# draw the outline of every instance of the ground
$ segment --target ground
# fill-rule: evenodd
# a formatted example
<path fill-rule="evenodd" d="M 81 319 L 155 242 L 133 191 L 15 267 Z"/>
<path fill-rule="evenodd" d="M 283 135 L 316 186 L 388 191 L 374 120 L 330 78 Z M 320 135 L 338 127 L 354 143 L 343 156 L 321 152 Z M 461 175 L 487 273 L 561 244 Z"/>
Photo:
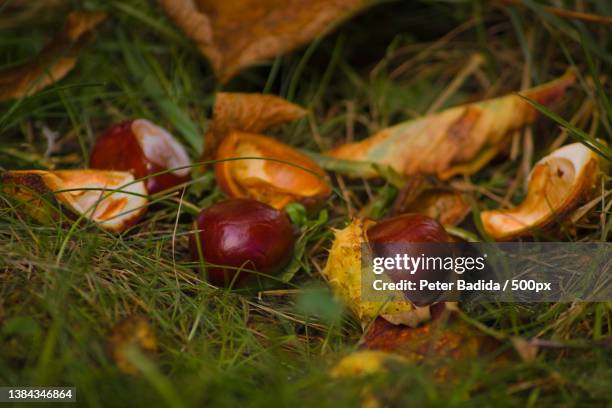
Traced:
<path fill-rule="evenodd" d="M 319 274 L 331 243 L 331 228 L 340 228 L 371 199 L 371 203 L 362 214 L 375 218 L 385 215 L 398 190 L 382 181 L 354 181 L 334 176 L 336 192 L 321 213 L 303 215 L 298 208 L 292 218 L 302 226 L 292 281 L 267 288 L 232 291 L 209 287 L 188 255 L 188 236 L 195 211 L 223 198 L 210 171 L 193 180 L 179 207 L 179 197 L 166 200 L 127 233 L 117 236 L 86 223 L 73 228 L 35 224 L 7 206 L 0 209 L 0 385 L 68 385 L 76 387 L 80 404 L 92 406 L 294 406 L 353 406 L 364 401 L 364 386 L 382 402 L 400 406 L 608 406 L 610 401 L 612 313 L 611 303 L 513 304 L 465 305 L 464 319 L 478 331 L 500 338 L 501 346 L 495 353 L 467 361 L 444 360 L 433 366 L 413 364 L 369 377 L 330 380 L 329 371 L 340 358 L 354 350 L 363 334 L 360 324 L 333 297 Z M 612 55 L 610 27 L 553 16 L 526 0 L 523 7 L 502 7 L 500 2 L 464 1 L 382 2 L 305 48 L 245 71 L 226 85 L 217 84 L 206 61 L 153 0 L 69 2 L 78 8 L 107 10 L 111 15 L 81 54 L 76 68 L 67 78 L 34 97 L 0 104 L 0 169 L 85 167 L 96 136 L 112 123 L 143 116 L 173 131 L 197 161 L 216 90 L 278 94 L 309 109 L 309 117 L 274 132 L 276 136 L 296 147 L 317 151 L 366 136 L 377 130 L 428 111 L 514 91 L 558 76 L 573 64 L 581 74 L 579 83 L 557 112 L 587 134 L 610 143 L 612 112 L 606 98 Z M 544 120 L 523 134 L 517 134 L 509 148 L 478 174 L 462 181 L 475 203 L 475 210 L 495 207 L 502 201 L 520 202 L 525 193 L 522 181 L 534 162 L 552 146 L 571 140 L 576 134 L 560 130 L 553 120 Z M 16 22 L 5 14 L 0 1 L 0 66 L 11 66 L 34 55 L 61 24 L 63 12 L 42 12 Z M 149 356 L 135 351 L 128 357 L 140 374 L 124 374 L 108 355 L 108 332 L 119 320 L 135 313 L 149 317 L 159 350 Z M 608 241 L 611 222 L 606 199 L 610 183 L 605 177 L 600 192 L 602 199 L 588 218 L 563 235 L 563 240 Z M 501 363 L 497 357 L 512 349 L 512 339 L 537 336 L 551 343 L 531 362 L 515 358 Z M 578 0 L 553 3 L 602 15 L 612 15 L 612 4 Z M 484 60 L 456 86 L 449 86 L 475 54 Z M 441 366 L 456 367 L 455 375 L 441 381 L 437 375 Z M 478 234 L 471 220 L 461 227 Z"/>

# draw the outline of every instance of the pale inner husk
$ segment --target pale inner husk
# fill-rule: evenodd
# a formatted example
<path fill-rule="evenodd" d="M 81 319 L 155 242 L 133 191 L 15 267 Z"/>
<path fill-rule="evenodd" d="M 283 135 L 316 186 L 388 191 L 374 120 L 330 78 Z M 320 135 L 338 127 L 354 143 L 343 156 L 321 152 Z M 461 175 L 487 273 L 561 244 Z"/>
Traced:
<path fill-rule="evenodd" d="M 527 230 L 542 226 L 553 220 L 555 216 L 567 210 L 575 204 L 592 186 L 598 171 L 598 159 L 595 153 L 580 143 L 575 143 L 563 147 L 545 157 L 536 164 L 530 175 L 527 196 L 521 204 L 513 209 L 497 211 L 486 211 L 482 213 L 482 219 L 486 230 L 495 238 L 505 238 L 519 235 Z"/>
<path fill-rule="evenodd" d="M 189 157 L 183 146 L 166 130 L 145 119 L 138 119 L 133 122 L 131 126 L 132 130 L 138 141 L 141 148 L 148 159 L 162 168 L 173 169 L 170 173 L 180 177 L 187 176 L 190 171 L 190 167 L 184 167 L 190 165 Z"/>
<path fill-rule="evenodd" d="M 61 171 L 49 172 L 44 178 L 47 185 L 52 191 L 59 191 L 55 196 L 61 201 L 79 214 L 84 214 L 93 221 L 98 223 L 105 228 L 114 231 L 123 229 L 124 225 L 144 212 L 147 204 L 146 189 L 143 182 L 134 182 L 134 178 L 130 173 L 124 172 L 85 170 L 67 170 Z"/>

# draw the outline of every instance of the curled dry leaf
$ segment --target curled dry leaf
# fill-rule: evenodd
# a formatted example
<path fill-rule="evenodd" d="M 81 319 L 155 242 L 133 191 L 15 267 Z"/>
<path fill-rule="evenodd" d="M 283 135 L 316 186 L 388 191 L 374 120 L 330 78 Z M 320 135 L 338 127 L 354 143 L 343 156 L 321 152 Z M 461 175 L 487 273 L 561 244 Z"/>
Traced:
<path fill-rule="evenodd" d="M 381 318 L 376 318 L 364 336 L 359 350 L 350 354 L 339 361 L 330 372 L 333 378 L 356 377 L 400 370 L 415 364 L 421 364 L 435 367 L 435 378 L 440 381 L 458 377 L 461 373 L 455 370 L 455 366 L 448 364 L 450 360 L 463 361 L 495 351 L 500 346 L 496 340 L 482 334 L 456 317 L 453 312 L 453 308 L 446 308 L 436 320 L 414 328 L 401 325 L 393 325 Z M 363 393 L 365 401 L 377 401 L 370 388 L 365 388 Z"/>
<path fill-rule="evenodd" d="M 70 170 L 54 171 L 27 170 L 23 171 L 8 171 L 1 176 L 3 192 L 23 204 L 25 210 L 34 218 L 42 222 L 48 222 L 56 218 L 58 214 L 49 204 L 59 204 L 69 218 L 75 219 L 82 214 L 105 229 L 114 232 L 121 232 L 137 222 L 146 211 L 147 201 L 147 191 L 142 181 L 135 182 L 132 174 L 125 172 L 94 170 Z"/>
<path fill-rule="evenodd" d="M 455 319 L 453 315 L 447 315 L 446 318 L 435 320 L 415 328 L 401 325 L 397 326 L 390 324 L 382 319 L 377 319 L 370 327 L 363 340 L 362 347 L 364 349 L 395 354 L 400 356 L 407 362 L 421 364 L 436 367 L 435 378 L 440 381 L 458 377 L 461 373 L 456 370 L 454 366 L 446 364 L 450 361 L 466 361 L 495 351 L 499 345 L 498 341 L 481 333 L 461 320 Z"/>
<path fill-rule="evenodd" d="M 368 242 L 366 230 L 375 223 L 355 218 L 345 229 L 334 231 L 334 241 L 325 267 L 322 272 L 335 293 L 339 296 L 364 325 L 372 321 L 375 317 L 380 316 L 394 324 L 403 324 L 414 326 L 430 318 L 430 307 L 417 307 L 413 305 L 398 291 L 389 302 L 378 302 L 363 300 L 361 279 L 362 271 L 361 254 L 362 250 L 361 245 Z"/>
<path fill-rule="evenodd" d="M 325 200 L 331 192 L 331 187 L 327 181 L 324 170 L 307 156 L 288 145 L 268 137 L 254 134 L 232 131 L 224 140 L 219 147 L 217 155 L 217 160 L 226 160 L 215 163 L 215 172 L 218 183 L 225 193 L 232 197 L 241 198 L 252 198 L 280 209 L 292 202 L 299 202 L 308 207 L 316 206 Z"/>
<path fill-rule="evenodd" d="M 209 60 L 218 78 L 224 83 L 242 69 L 259 61 L 272 58 L 304 45 L 327 31 L 335 25 L 368 5 L 369 0 L 167 0 L 159 0 L 167 13 L 186 34 L 193 39 L 200 50 Z"/>
<path fill-rule="evenodd" d="M 507 135 L 533 122 L 538 115 L 536 109 L 519 96 L 513 94 L 497 98 L 451 108 L 438 113 L 407 121 L 381 131 L 365 140 L 340 146 L 328 152 L 330 156 L 340 159 L 364 161 L 389 166 L 402 175 L 431 174 L 441 179 L 447 179 L 459 173 L 469 174 L 476 171 L 495 155 L 490 152 L 496 152 L 505 144 Z M 565 89 L 576 81 L 573 73 L 568 72 L 563 77 L 535 88 L 523 91 L 521 95 L 545 105 L 549 105 L 558 100 L 564 95 Z M 359 176 L 376 177 L 377 173 L 373 169 Z"/>
<path fill-rule="evenodd" d="M 87 40 L 88 34 L 107 17 L 105 13 L 79 12 L 73 12 L 68 15 L 63 31 L 56 35 L 54 39 L 44 47 L 37 57 L 28 62 L 0 71 L 0 101 L 29 96 L 34 94 L 66 76 L 76 65 L 78 53 Z"/>
<path fill-rule="evenodd" d="M 260 133 L 272 127 L 299 119 L 306 115 L 306 110 L 277 96 L 254 93 L 218 93 L 216 97 L 213 114 L 213 119 L 204 137 L 204 153 L 203 160 L 214 159 L 218 146 L 232 130 L 254 133 Z"/>
<path fill-rule="evenodd" d="M 116 324 L 111 330 L 107 339 L 107 350 L 119 369 L 124 372 L 130 374 L 137 374 L 138 370 L 129 360 L 127 354 L 131 348 L 136 348 L 143 352 L 152 353 L 157 351 L 157 342 L 147 317 L 139 314 L 128 316 Z"/>
<path fill-rule="evenodd" d="M 407 212 L 422 214 L 434 219 L 446 226 L 453 226 L 462 222 L 471 209 L 470 205 L 465 196 L 458 192 L 439 189 L 432 189 L 423 193 L 412 203 L 404 207 L 404 211 Z"/>
<path fill-rule="evenodd" d="M 561 147 L 539 161 L 533 169 L 529 177 L 528 190 L 525 200 L 515 208 L 506 210 L 485 211 L 481 213 L 481 219 L 487 233 L 497 240 L 506 240 L 522 236 L 529 235 L 538 230 L 544 230 L 561 220 L 589 196 L 601 174 L 600 169 L 600 160 L 596 153 L 579 142 Z"/>
<path fill-rule="evenodd" d="M 368 350 L 374 350 L 397 354 L 412 362 L 420 363 L 424 362 L 431 363 L 445 359 L 452 359 L 457 360 L 476 357 L 482 349 L 484 340 L 492 342 L 490 338 L 483 336 L 470 326 L 458 319 L 440 319 L 414 328 L 401 325 L 393 325 L 383 319 L 378 318 L 373 323 L 364 337 L 362 347 Z"/>
<path fill-rule="evenodd" d="M 94 168 L 127 171 L 132 172 L 136 178 L 146 178 L 145 182 L 148 192 L 152 194 L 174 187 L 189 180 L 190 176 L 190 159 L 183 146 L 166 130 L 145 119 L 138 119 L 117 124 L 113 126 L 98 138 L 90 156 L 90 166 Z M 164 171 L 168 172 L 152 176 L 155 174 Z"/>
<path fill-rule="evenodd" d="M 400 191 L 392 207 L 392 214 L 413 213 L 425 215 L 437 221 L 445 226 L 454 226 L 462 222 L 471 209 L 471 207 L 465 194 L 452 190 L 437 186 L 433 183 L 429 182 L 423 175 L 417 174 L 408 177 L 406 184 Z"/>

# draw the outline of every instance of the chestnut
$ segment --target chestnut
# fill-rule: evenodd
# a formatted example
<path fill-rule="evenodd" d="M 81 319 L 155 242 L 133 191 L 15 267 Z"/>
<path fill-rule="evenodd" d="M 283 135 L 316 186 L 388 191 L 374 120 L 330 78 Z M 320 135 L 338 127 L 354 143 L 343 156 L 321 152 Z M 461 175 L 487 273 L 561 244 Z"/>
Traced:
<path fill-rule="evenodd" d="M 199 260 L 201 255 L 203 261 L 213 265 L 207 268 L 208 281 L 217 286 L 240 285 L 253 275 L 252 271 L 270 275 L 278 272 L 290 262 L 293 253 L 294 241 L 292 226 L 286 214 L 264 203 L 249 199 L 229 199 L 202 210 L 196 219 L 199 232 L 190 236 L 191 255 L 194 260 Z"/>
<path fill-rule="evenodd" d="M 441 224 L 435 220 L 427 216 L 419 214 L 405 214 L 382 220 L 378 222 L 367 230 L 367 236 L 370 243 L 374 242 L 381 243 L 407 243 L 450 242 L 451 238 Z"/>
<path fill-rule="evenodd" d="M 419 214 L 405 214 L 380 221 L 368 229 L 366 233 L 373 257 L 395 258 L 399 254 L 405 254 L 413 258 L 426 257 L 438 257 L 443 258 L 452 256 L 452 249 L 450 245 L 443 245 L 451 242 L 451 238 L 440 223 L 433 219 Z M 454 272 L 445 269 L 440 265 L 435 265 L 431 269 L 420 267 L 415 271 L 409 272 L 395 269 L 387 271 L 389 278 L 396 282 L 400 280 L 409 280 L 414 281 L 418 284 L 421 279 L 431 281 L 450 282 L 454 276 Z M 416 306 L 424 306 L 439 301 L 443 291 L 438 291 L 421 290 L 404 293 Z"/>
<path fill-rule="evenodd" d="M 144 180 L 147 190 L 151 194 L 174 187 L 190 179 L 190 169 L 181 167 L 190 165 L 190 160 L 183 146 L 166 130 L 145 119 L 136 119 L 114 125 L 98 138 L 90 156 L 90 168 L 129 171 L 138 179 L 150 176 Z M 153 176 L 150 175 L 170 169 L 169 172 Z"/>

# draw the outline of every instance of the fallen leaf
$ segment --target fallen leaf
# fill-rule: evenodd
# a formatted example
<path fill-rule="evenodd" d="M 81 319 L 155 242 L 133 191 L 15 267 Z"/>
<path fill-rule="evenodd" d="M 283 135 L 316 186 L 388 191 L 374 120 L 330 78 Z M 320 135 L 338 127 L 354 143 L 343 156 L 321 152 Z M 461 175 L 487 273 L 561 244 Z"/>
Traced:
<path fill-rule="evenodd" d="M 193 39 L 201 52 L 207 57 L 217 76 L 222 82 L 226 82 L 240 70 L 257 62 L 275 57 L 302 46 L 333 28 L 337 24 L 351 16 L 372 2 L 368 0 L 169 0 L 159 0 L 167 13 L 188 36 Z"/>
<path fill-rule="evenodd" d="M 424 365 L 434 368 L 436 382 L 460 381 L 462 366 L 450 364 L 454 361 L 467 361 L 498 350 L 499 342 L 481 333 L 458 318 L 454 312 L 454 306 L 447 307 L 440 303 L 440 314 L 431 322 L 415 327 L 400 325 L 393 325 L 381 318 L 374 320 L 363 337 L 359 350 L 344 357 L 330 370 L 331 378 L 345 378 L 360 377 L 385 373 L 392 373 L 408 369 L 415 364 Z M 373 406 L 380 406 L 380 391 L 375 392 L 368 384 L 362 391 L 363 402 Z M 500 355 L 495 362 L 501 362 L 505 357 Z"/>
<path fill-rule="evenodd" d="M 369 162 L 389 166 L 402 175 L 429 174 L 434 175 L 441 179 L 447 179 L 459 173 L 469 174 L 476 171 L 494 155 L 505 142 L 507 136 L 533 122 L 538 115 L 538 111 L 518 95 L 512 94 L 497 98 L 451 108 L 438 113 L 428 115 L 387 128 L 360 142 L 346 144 L 331 150 L 326 154 L 334 158 Z M 562 77 L 538 87 L 520 92 L 521 95 L 545 105 L 549 105 L 558 100 L 564 95 L 565 89 L 574 83 L 575 77 L 571 71 Z M 371 170 L 359 176 L 374 177 L 379 176 L 376 171 Z M 482 162 L 483 152 L 489 153 Z M 477 161 L 478 165 L 472 165 L 472 161 Z"/>
<path fill-rule="evenodd" d="M 497 340 L 480 332 L 454 315 L 451 310 L 442 317 L 417 327 L 409 327 L 402 325 L 393 325 L 380 318 L 376 319 L 365 334 L 361 345 L 362 349 L 391 353 L 400 356 L 407 362 L 436 367 L 435 378 L 441 381 L 457 378 L 461 373 L 456 370 L 455 366 L 448 364 L 449 361 L 466 361 L 495 352 L 501 344 Z M 504 354 L 497 358 L 497 362 L 503 362 L 508 356 Z"/>
<path fill-rule="evenodd" d="M 66 76 L 76 65 L 79 50 L 83 47 L 88 38 L 87 34 L 103 21 L 106 17 L 105 13 L 98 12 L 94 13 L 86 12 L 72 12 L 68 16 L 63 30 L 50 42 L 44 48 L 35 58 L 25 63 L 0 71 L 0 101 L 31 96 Z"/>
<path fill-rule="evenodd" d="M 393 325 L 383 319 L 378 318 L 372 324 L 364 337 L 362 345 L 364 349 L 395 353 L 413 362 L 427 362 L 432 363 L 436 360 L 446 359 L 450 358 L 455 360 L 474 357 L 478 355 L 481 345 L 479 341 L 479 336 L 484 337 L 462 321 L 454 319 L 449 323 L 446 319 L 438 320 L 415 327 L 410 327 L 402 325 Z"/>
<path fill-rule="evenodd" d="M 301 107 L 276 96 L 253 93 L 218 93 L 216 97 L 213 114 L 213 118 L 204 137 L 204 151 L 203 160 L 214 159 L 219 145 L 232 130 L 254 133 L 260 133 L 272 127 L 299 119 L 306 115 L 306 111 Z"/>
<path fill-rule="evenodd" d="M 138 314 L 128 316 L 112 327 L 107 339 L 107 350 L 119 369 L 124 372 L 133 375 L 138 373 L 138 369 L 131 364 L 127 355 L 130 348 L 135 347 L 144 352 L 149 353 L 157 352 L 157 342 L 152 329 L 146 316 Z"/>
<path fill-rule="evenodd" d="M 436 220 L 446 226 L 454 226 L 462 222 L 471 209 L 471 207 L 465 195 L 459 192 L 441 187 L 431 182 L 422 175 L 418 174 L 409 177 L 403 189 L 401 189 L 391 209 L 391 214 L 416 213 L 425 215 Z"/>
<path fill-rule="evenodd" d="M 346 305 L 364 325 L 369 324 L 377 315 L 394 324 L 405 324 L 413 327 L 424 321 L 428 321 L 431 316 L 429 306 L 418 307 L 411 304 L 399 291 L 393 298 L 386 302 L 369 301 L 362 298 L 362 285 L 361 281 L 362 271 L 361 257 L 362 253 L 362 244 L 368 242 L 366 232 L 369 222 L 359 219 L 355 219 L 344 229 L 334 231 L 334 239 L 325 268 L 322 273 L 336 295 L 343 300 Z"/>
<path fill-rule="evenodd" d="M 439 221 L 442 225 L 449 226 L 454 226 L 462 222 L 470 211 L 471 207 L 469 203 L 466 199 L 465 195 L 455 191 L 449 191 L 438 189 L 433 189 L 423 193 L 417 200 L 415 200 L 412 204 L 405 207 L 405 212 L 409 212 L 422 214 Z"/>
<path fill-rule="evenodd" d="M 62 170 L 58 171 L 25 170 L 4 172 L 0 179 L 0 183 L 3 191 L 23 206 L 24 211 L 40 222 L 47 223 L 58 218 L 56 203 L 60 204 L 68 218 L 75 219 L 82 215 L 109 231 L 122 232 L 137 221 L 146 212 L 148 199 L 146 189 L 142 181 L 135 182 L 132 173 L 100 170 Z"/>
<path fill-rule="evenodd" d="M 528 236 L 539 230 L 545 230 L 562 220 L 583 201 L 588 198 L 601 174 L 599 156 L 581 143 L 575 143 L 561 147 L 539 161 L 534 167 L 529 176 L 527 196 L 523 202 L 514 209 L 485 211 L 481 212 L 481 218 L 484 228 L 490 236 L 497 240 L 507 240 L 523 236 Z"/>

